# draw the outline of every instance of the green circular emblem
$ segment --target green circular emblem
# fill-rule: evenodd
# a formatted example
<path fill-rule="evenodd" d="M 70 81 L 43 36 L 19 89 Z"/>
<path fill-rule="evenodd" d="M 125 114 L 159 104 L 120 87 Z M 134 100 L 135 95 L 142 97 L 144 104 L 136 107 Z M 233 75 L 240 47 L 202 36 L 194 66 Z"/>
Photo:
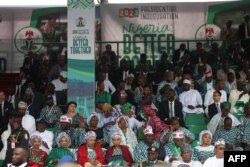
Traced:
<path fill-rule="evenodd" d="M 26 54 L 31 51 L 35 53 L 36 52 L 37 52 L 41 49 L 43 42 L 43 38 L 42 34 L 37 28 L 31 27 L 25 27 L 21 29 L 16 33 L 14 40 L 14 44 L 17 50 L 22 53 L 25 54 Z"/>

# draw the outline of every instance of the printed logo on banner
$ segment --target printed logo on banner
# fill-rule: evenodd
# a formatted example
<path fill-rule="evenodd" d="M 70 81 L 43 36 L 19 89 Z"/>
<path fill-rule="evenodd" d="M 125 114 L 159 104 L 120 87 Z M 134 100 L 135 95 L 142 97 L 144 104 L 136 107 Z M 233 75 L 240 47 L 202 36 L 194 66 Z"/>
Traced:
<path fill-rule="evenodd" d="M 142 6 L 139 8 L 119 8 L 119 17 L 122 18 L 139 18 L 143 20 L 157 20 L 174 19 L 178 19 L 178 12 L 176 6 Z"/>
<path fill-rule="evenodd" d="M 82 16 L 78 16 L 75 20 L 75 29 L 72 30 L 73 38 L 73 44 L 74 45 L 70 46 L 70 54 L 74 55 L 85 54 L 91 54 L 91 49 L 92 51 L 90 44 L 89 46 L 89 41 L 88 37 L 89 33 L 89 29 L 87 28 L 84 29 L 84 28 L 87 23 L 87 22 Z"/>
<path fill-rule="evenodd" d="M 234 167 L 236 166 L 245 167 L 249 166 L 250 160 L 250 155 L 249 151 L 225 151 L 224 154 L 224 166 L 227 167 Z"/>
<path fill-rule="evenodd" d="M 85 22 L 86 20 L 82 18 L 84 17 L 78 17 L 78 19 L 76 19 L 76 26 L 79 27 L 84 27 L 85 26 Z"/>
<path fill-rule="evenodd" d="M 83 18 L 85 17 L 80 16 L 76 18 L 75 19 L 75 24 L 76 28 L 75 26 L 76 29 L 72 30 L 72 34 L 76 34 L 87 35 L 89 34 L 89 30 L 85 28 L 86 29 L 82 29 L 82 28 L 86 26 L 86 19 Z M 81 29 L 77 29 L 77 28 L 81 28 Z"/>
<path fill-rule="evenodd" d="M 132 18 L 139 17 L 139 9 L 137 8 L 120 8 L 119 11 L 119 17 L 121 18 L 125 17 L 128 18 Z"/>
<path fill-rule="evenodd" d="M 35 53 L 36 52 L 37 52 L 41 49 L 43 42 L 43 37 L 41 32 L 37 29 L 33 27 L 25 27 L 21 29 L 16 33 L 14 40 L 14 43 L 17 50 L 22 53 L 26 54 L 31 51 Z"/>
<path fill-rule="evenodd" d="M 212 44 L 215 41 L 218 43 L 219 47 L 220 47 L 222 43 L 218 41 L 215 40 L 219 40 L 220 40 L 220 35 L 221 31 L 220 27 L 216 26 L 218 25 L 210 24 L 205 24 L 201 26 L 200 26 L 196 32 L 195 39 L 198 40 L 207 40 L 208 44 L 208 46 Z M 206 45 L 205 46 L 206 48 Z"/>

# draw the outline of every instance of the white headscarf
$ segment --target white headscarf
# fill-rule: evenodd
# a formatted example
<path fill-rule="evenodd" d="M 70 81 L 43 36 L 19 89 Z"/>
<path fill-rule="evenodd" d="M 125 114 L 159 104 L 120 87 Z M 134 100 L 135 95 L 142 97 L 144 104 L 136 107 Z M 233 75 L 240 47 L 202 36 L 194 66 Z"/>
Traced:
<path fill-rule="evenodd" d="M 203 135 L 208 134 L 209 134 L 212 141 L 212 133 L 208 130 L 204 130 L 200 132 L 199 137 L 199 145 L 200 145 L 204 144 L 202 143 L 202 139 Z M 209 142 L 211 143 L 211 141 Z"/>
<path fill-rule="evenodd" d="M 93 117 L 96 117 L 98 120 L 99 122 L 99 118 L 97 113 L 93 113 L 88 117 L 87 121 L 87 125 L 90 126 L 90 122 Z"/>
<path fill-rule="evenodd" d="M 59 134 L 56 140 L 56 141 L 58 148 L 60 145 L 60 141 L 63 137 L 67 138 L 68 142 L 68 147 L 71 143 L 71 140 L 69 136 L 66 132 L 63 132 L 59 133 Z"/>
<path fill-rule="evenodd" d="M 97 135 L 96 134 L 94 131 L 88 131 L 85 135 L 85 141 L 86 141 L 90 138 L 96 138 Z"/>
<path fill-rule="evenodd" d="M 42 138 L 40 136 L 36 135 L 32 135 L 30 138 L 30 144 L 33 145 L 33 139 L 39 139 L 42 144 Z"/>

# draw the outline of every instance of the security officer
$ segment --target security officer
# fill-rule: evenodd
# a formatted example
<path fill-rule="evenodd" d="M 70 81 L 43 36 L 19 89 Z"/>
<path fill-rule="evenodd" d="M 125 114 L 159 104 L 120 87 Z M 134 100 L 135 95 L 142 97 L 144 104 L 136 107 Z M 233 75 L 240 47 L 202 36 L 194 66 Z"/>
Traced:
<path fill-rule="evenodd" d="M 7 146 L 6 157 L 4 162 L 3 167 L 7 167 L 7 163 L 11 163 L 12 158 L 13 150 L 18 147 L 28 148 L 29 138 L 29 134 L 22 126 L 22 117 L 25 115 L 22 113 L 18 112 L 14 110 L 11 110 L 10 114 L 9 112 L 9 122 L 11 129 L 11 134 L 7 140 Z"/>
<path fill-rule="evenodd" d="M 148 159 L 147 161 L 140 164 L 139 163 L 139 167 L 167 167 L 167 164 L 164 162 L 160 160 L 158 160 L 158 149 L 156 147 L 152 146 L 153 147 L 149 147 L 147 151 L 148 151 Z"/>

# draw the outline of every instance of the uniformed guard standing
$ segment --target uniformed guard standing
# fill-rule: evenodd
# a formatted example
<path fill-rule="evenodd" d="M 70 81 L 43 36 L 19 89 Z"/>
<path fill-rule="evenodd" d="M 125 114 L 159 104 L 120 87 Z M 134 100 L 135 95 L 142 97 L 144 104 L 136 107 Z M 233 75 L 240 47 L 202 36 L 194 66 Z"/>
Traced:
<path fill-rule="evenodd" d="M 7 146 L 6 157 L 3 164 L 3 167 L 7 167 L 7 163 L 11 163 L 12 159 L 13 150 L 17 147 L 21 147 L 29 149 L 28 148 L 29 138 L 29 134 L 22 126 L 22 117 L 25 115 L 16 111 L 12 110 L 10 113 L 9 119 L 9 123 L 11 128 L 11 133 L 8 139 L 7 140 Z"/>

